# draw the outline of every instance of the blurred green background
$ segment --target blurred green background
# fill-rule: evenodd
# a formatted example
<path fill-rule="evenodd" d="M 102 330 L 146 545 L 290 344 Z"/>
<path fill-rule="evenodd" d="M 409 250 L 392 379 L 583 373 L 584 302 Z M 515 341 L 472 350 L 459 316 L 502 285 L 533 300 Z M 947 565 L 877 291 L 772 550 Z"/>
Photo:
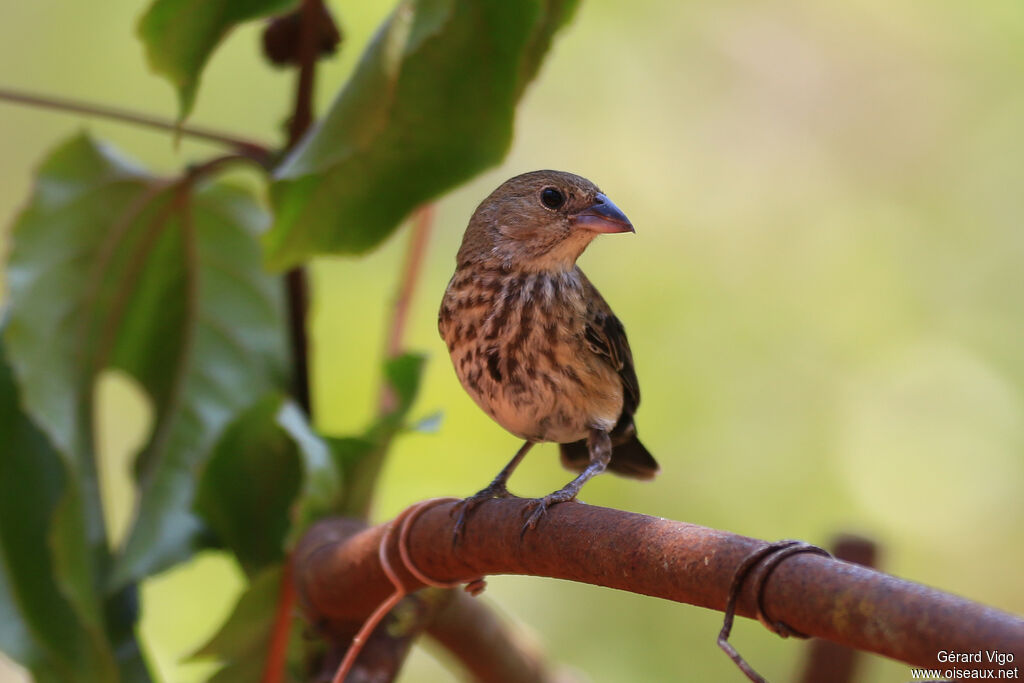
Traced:
<path fill-rule="evenodd" d="M 827 5 L 810 0 L 722 1 L 588 0 L 557 44 L 519 111 L 515 144 L 504 164 L 443 198 L 409 327 L 408 346 L 431 356 L 416 413 L 445 412 L 440 433 L 403 437 L 388 464 L 375 513 L 381 521 L 422 497 L 470 494 L 488 482 L 519 446 L 462 393 L 436 330 L 436 312 L 466 222 L 477 202 L 506 177 L 539 167 L 570 170 L 594 179 L 633 220 L 638 235 L 603 237 L 580 261 L 627 326 L 645 396 L 637 418 L 644 441 L 662 462 L 663 474 L 649 485 L 603 476 L 585 488 L 584 500 L 772 539 L 795 537 L 826 545 L 837 531 L 858 531 L 880 542 L 885 570 L 1018 613 L 1024 612 L 1024 346 L 1024 2 L 897 3 L 867 0 Z M 739 681 L 742 676 L 714 645 L 720 613 L 547 579 L 494 576 L 484 598 L 514 620 L 556 660 L 592 681 Z M 147 71 L 133 27 L 146 2 L 123 0 L 92 2 L 4 2 L 0 24 L 0 84 L 174 116 L 173 89 Z M 405 243 L 404 231 L 365 260 L 324 259 L 313 264 L 316 422 L 330 435 L 357 432 L 371 419 L 385 324 Z M 200 681 L 210 664 L 180 663 L 220 623 L 242 586 L 241 574 L 226 558 L 212 553 L 146 583 L 143 592 L 145 646 L 169 683 Z M 0 215 L 6 225 L 29 193 L 32 169 L 48 149 L 83 126 L 156 169 L 169 171 L 210 154 L 211 148 L 124 126 L 0 104 Z M 233 33 L 204 75 L 192 121 L 274 141 L 292 101 L 292 75 L 262 66 L 257 58 L 259 26 Z M 149 415 L 131 386 L 114 375 L 100 383 L 104 409 L 99 418 L 111 523 L 119 528 L 132 507 L 126 469 L 132 450 L 144 437 Z M 391 2 L 331 3 L 347 35 L 340 55 L 321 68 L 318 101 L 326 107 Z M 803 644 L 778 639 L 745 619 L 733 637 L 740 650 L 769 680 L 791 680 L 802 659 Z M 548 493 L 568 480 L 551 445 L 534 451 L 512 481 L 512 490 L 530 496 Z M 450 681 L 430 648 L 415 653 L 402 681 Z M 908 667 L 870 657 L 863 681 L 907 681 Z M 0 682 L 21 680 L 12 666 L 0 660 Z"/>

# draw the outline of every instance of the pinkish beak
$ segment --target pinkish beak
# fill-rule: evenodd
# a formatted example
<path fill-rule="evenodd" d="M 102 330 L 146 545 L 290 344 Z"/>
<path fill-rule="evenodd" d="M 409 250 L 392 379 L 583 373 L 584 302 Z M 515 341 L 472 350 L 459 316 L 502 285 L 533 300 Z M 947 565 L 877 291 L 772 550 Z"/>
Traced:
<path fill-rule="evenodd" d="M 598 193 L 593 204 L 574 215 L 570 220 L 580 228 L 599 233 L 610 233 L 635 232 L 633 225 L 620 209 L 604 194 Z"/>

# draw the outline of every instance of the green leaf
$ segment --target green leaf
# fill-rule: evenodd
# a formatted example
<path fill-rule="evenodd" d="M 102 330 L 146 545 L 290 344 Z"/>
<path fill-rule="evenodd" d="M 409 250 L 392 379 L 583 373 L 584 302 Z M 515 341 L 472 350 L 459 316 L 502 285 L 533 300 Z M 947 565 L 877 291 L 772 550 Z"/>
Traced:
<path fill-rule="evenodd" d="M 403 419 L 411 407 L 419 389 L 426 358 L 422 354 L 406 353 L 385 362 L 385 376 L 390 385 L 394 390 L 398 398 L 398 404 L 396 412 Z"/>
<path fill-rule="evenodd" d="M 281 565 L 266 568 L 253 578 L 249 586 L 240 598 L 228 619 L 213 638 L 195 653 L 194 657 L 213 657 L 223 662 L 224 666 L 210 679 L 209 683 L 245 683 L 261 680 L 271 637 L 282 577 Z M 297 619 L 292 619 L 292 641 L 301 636 L 302 622 Z"/>
<path fill-rule="evenodd" d="M 284 345 L 278 283 L 261 269 L 256 234 L 266 226 L 266 216 L 253 199 L 238 190 L 216 185 L 194 188 L 188 183 L 153 178 L 85 136 L 77 136 L 53 152 L 40 169 L 33 198 L 15 222 L 8 273 L 11 313 L 5 341 L 26 409 L 61 454 L 67 452 L 85 486 L 82 492 L 87 510 L 98 509 L 92 447 L 93 384 L 98 371 L 111 366 L 130 373 L 146 391 L 154 406 L 155 428 L 136 465 L 140 504 L 133 528 L 110 579 L 110 590 L 189 556 L 202 528 L 191 511 L 195 472 L 225 425 L 255 397 L 284 384 Z M 92 535 L 101 518 L 98 513 L 86 519 L 84 529 Z"/>
<path fill-rule="evenodd" d="M 319 124 L 279 168 L 271 191 L 276 221 L 265 240 L 271 262 L 279 268 L 325 252 L 363 253 L 382 243 L 413 208 L 502 160 L 511 143 L 515 105 L 527 83 L 533 78 L 555 32 L 568 20 L 578 0 L 509 0 L 502 2 L 475 0 L 408 0 L 401 2 L 368 47 L 354 73 Z"/>
<path fill-rule="evenodd" d="M 4 653 L 10 658 L 24 665 L 41 664 L 44 660 L 16 606 L 14 588 L 11 584 L 11 580 L 7 577 L 6 562 L 0 553 L 0 652 Z M 7 475 L 5 463 L 0 462 L 0 473 Z M 0 534 L 0 549 L 4 546 L 3 536 Z M 6 458 L 6 454 L 0 454 L 0 457 Z M 4 419 L 4 415 L 0 414 L 0 419 Z M 5 409 L 0 405 L 0 412 Z"/>
<path fill-rule="evenodd" d="M 0 649 L 30 670 L 37 681 L 100 681 L 119 680 L 113 651 L 103 632 L 103 621 L 87 606 L 100 604 L 93 587 L 86 588 L 90 594 L 83 600 L 92 619 L 83 619 L 81 595 L 74 601 L 68 599 L 66 589 L 69 568 L 58 568 L 57 554 L 70 558 L 81 552 L 82 538 L 73 539 L 69 550 L 66 539 L 50 537 L 56 510 L 71 499 L 62 496 L 68 480 L 61 458 L 24 412 L 18 402 L 18 392 L 3 349 L 0 344 L 0 461 Z M 87 568 L 79 568 L 78 578 L 91 576 Z M 68 506 L 66 514 L 70 515 L 75 509 Z"/>
<path fill-rule="evenodd" d="M 312 520 L 334 508 L 340 494 L 337 474 L 326 445 L 309 427 L 301 410 L 276 393 L 265 397 L 237 417 L 227 428 L 217 443 L 201 477 L 195 507 L 222 542 L 232 550 L 249 576 L 270 564 L 282 561 L 287 537 L 297 538 Z"/>
<path fill-rule="evenodd" d="M 213 449 L 211 457 L 201 475 L 196 500 L 196 509 L 223 544 L 232 551 L 248 575 L 283 558 L 283 540 L 289 525 L 288 512 L 292 500 L 298 491 L 301 475 L 299 463 L 294 453 L 294 445 L 275 423 L 275 414 L 280 410 L 281 400 L 276 394 L 265 398 L 238 416 L 227 428 Z"/>
<path fill-rule="evenodd" d="M 187 118 L 193 106 L 202 71 L 216 47 L 235 26 L 243 22 L 286 11 L 297 4 L 297 0 L 155 0 L 140 20 L 137 33 L 145 45 L 147 58 L 152 69 L 168 78 L 177 90 L 179 98 L 179 119 Z"/>
<path fill-rule="evenodd" d="M 347 473 L 352 467 L 365 458 L 374 450 L 376 444 L 368 438 L 348 436 L 344 437 L 328 437 L 330 452 L 339 470 Z"/>
<path fill-rule="evenodd" d="M 277 425 L 291 438 L 302 465 L 303 476 L 299 494 L 293 504 L 291 532 L 285 544 L 290 546 L 297 542 L 312 523 L 326 515 L 338 512 L 343 491 L 340 473 L 332 456 L 328 442 L 313 431 L 301 409 L 292 402 L 286 402 L 276 416 Z"/>

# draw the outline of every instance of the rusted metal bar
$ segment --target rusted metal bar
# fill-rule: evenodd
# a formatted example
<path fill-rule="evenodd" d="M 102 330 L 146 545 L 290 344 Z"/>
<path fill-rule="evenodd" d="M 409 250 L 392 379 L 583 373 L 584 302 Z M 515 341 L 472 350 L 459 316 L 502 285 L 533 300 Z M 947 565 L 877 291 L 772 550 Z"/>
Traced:
<path fill-rule="evenodd" d="M 520 537 L 523 520 L 531 507 L 527 499 L 490 500 L 475 509 L 459 547 L 453 548 L 453 502 L 441 503 L 420 514 L 410 529 L 407 551 L 419 571 L 439 581 L 469 580 L 491 574 L 535 575 L 578 581 L 720 610 L 725 606 L 733 573 L 745 558 L 766 542 L 696 525 L 577 503 L 555 505 L 536 528 Z M 756 612 L 755 585 L 762 583 L 761 605 L 772 620 L 783 622 L 796 631 L 920 666 L 935 667 L 939 651 L 995 651 L 1024 659 L 1024 618 L 860 566 L 812 554 L 798 554 L 786 559 L 763 581 L 745 581 L 737 605 L 737 615 L 752 617 Z M 393 589 L 377 559 L 386 524 L 360 531 L 347 520 L 325 520 L 310 530 L 296 551 L 295 575 L 302 600 L 312 614 L 332 619 L 363 620 Z M 406 586 L 413 590 L 423 585 L 401 566 L 397 546 L 385 549 Z M 975 669 L 999 668 L 984 658 Z"/>
<path fill-rule="evenodd" d="M 806 659 L 800 679 L 800 683 L 850 683 L 855 680 L 856 673 L 859 667 L 859 660 L 863 659 L 857 650 L 823 639 L 817 638 L 809 642 L 806 651 Z M 831 545 L 833 555 L 836 559 L 871 568 L 877 567 L 877 545 L 869 539 L 849 534 L 845 534 L 838 537 Z"/>

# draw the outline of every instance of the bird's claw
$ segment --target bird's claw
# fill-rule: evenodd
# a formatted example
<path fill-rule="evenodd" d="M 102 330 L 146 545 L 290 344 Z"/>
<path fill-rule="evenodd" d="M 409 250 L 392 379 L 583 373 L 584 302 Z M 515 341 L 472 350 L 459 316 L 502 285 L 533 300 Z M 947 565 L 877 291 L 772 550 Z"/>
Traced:
<path fill-rule="evenodd" d="M 540 520 L 546 513 L 549 503 L 546 497 L 532 501 L 528 508 L 529 514 L 521 529 L 520 536 L 521 540 L 529 530 L 534 529 Z"/>
<path fill-rule="evenodd" d="M 538 499 L 533 500 L 528 508 L 529 514 L 521 530 L 520 537 L 522 539 L 528 531 L 534 529 L 546 513 L 549 508 L 557 504 L 568 502 L 576 500 L 575 492 L 564 489 Z"/>
<path fill-rule="evenodd" d="M 458 510 L 458 514 L 454 529 L 452 542 L 453 548 L 457 546 L 464 536 L 467 519 L 472 510 L 485 501 L 497 498 L 507 498 L 513 496 L 503 484 L 498 485 L 492 484 L 473 495 L 462 500 L 452 508 L 451 512 L 453 516 Z"/>

